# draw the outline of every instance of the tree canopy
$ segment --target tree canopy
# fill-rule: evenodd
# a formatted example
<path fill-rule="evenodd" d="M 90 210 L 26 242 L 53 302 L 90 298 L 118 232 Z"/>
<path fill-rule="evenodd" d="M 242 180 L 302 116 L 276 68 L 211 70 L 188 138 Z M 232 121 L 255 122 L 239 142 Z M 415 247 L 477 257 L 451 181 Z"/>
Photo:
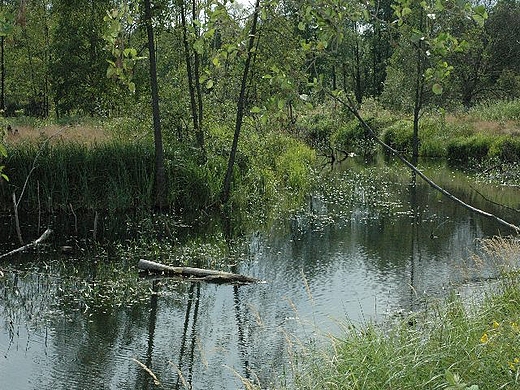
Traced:
<path fill-rule="evenodd" d="M 318 77 L 332 87 L 352 91 L 358 103 L 369 97 L 381 98 L 403 109 L 407 107 L 404 91 L 408 90 L 409 74 L 405 40 L 411 45 L 420 44 L 425 39 L 418 33 L 433 34 L 441 31 L 468 45 L 468 50 L 452 53 L 448 63 L 454 65 L 454 70 L 443 86 L 452 105 L 462 104 L 469 106 L 482 99 L 518 97 L 520 70 L 518 35 L 520 31 L 520 3 L 513 0 L 500 0 L 487 5 L 488 18 L 481 26 L 452 11 L 447 18 L 452 2 L 437 0 L 430 3 L 414 1 L 373 1 L 366 3 L 343 1 L 312 1 L 268 0 L 260 3 L 261 11 L 253 62 L 254 68 L 249 77 L 248 109 L 273 110 L 295 102 L 298 96 L 308 92 L 308 82 Z M 106 14 L 130 6 L 133 22 L 122 27 L 119 43 L 125 56 L 146 56 L 146 36 L 143 5 L 138 1 L 120 3 L 109 0 L 73 2 L 58 0 L 2 1 L 0 20 L 5 81 L 2 92 L 5 113 L 12 116 L 16 112 L 39 116 L 80 114 L 94 116 L 119 115 L 134 111 L 131 106 L 149 93 L 146 61 L 136 61 L 132 70 L 132 93 L 124 93 L 114 77 L 106 78 L 108 62 L 115 60 L 104 38 L 110 28 Z M 188 127 L 202 148 L 205 121 L 230 111 L 240 87 L 241 66 L 246 58 L 247 38 L 252 10 L 246 3 L 222 1 L 162 1 L 151 1 L 156 42 L 158 81 L 161 86 L 160 100 L 167 113 L 165 120 L 173 126 Z M 449 49 L 454 41 L 445 42 L 436 46 L 425 42 L 425 59 L 433 59 L 434 49 Z"/>

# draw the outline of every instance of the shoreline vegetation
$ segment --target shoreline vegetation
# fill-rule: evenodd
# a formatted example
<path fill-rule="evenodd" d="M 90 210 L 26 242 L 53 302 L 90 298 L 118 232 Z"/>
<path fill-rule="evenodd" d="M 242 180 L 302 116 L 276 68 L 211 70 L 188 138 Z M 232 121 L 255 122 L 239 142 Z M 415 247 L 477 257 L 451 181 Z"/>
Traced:
<path fill-rule="evenodd" d="M 485 284 L 477 291 L 473 290 L 468 297 L 455 292 L 444 301 L 430 303 L 425 310 L 400 317 L 387 324 L 366 324 L 362 327 L 346 324 L 344 334 L 331 338 L 330 346 L 296 352 L 293 361 L 294 384 L 288 388 L 310 389 L 420 389 L 478 390 L 489 389 L 516 389 L 520 384 L 520 352 L 518 348 L 520 337 L 520 284 L 518 266 L 520 244 L 517 238 L 495 238 L 482 240 L 484 251 L 502 271 L 501 278 L 491 284 Z"/>
<path fill-rule="evenodd" d="M 151 209 L 154 164 L 153 140 L 146 124 L 131 119 L 87 120 L 72 120 L 59 124 L 20 118 L 2 118 L 3 127 L 9 126 L 16 131 L 4 135 L 8 156 L 1 162 L 10 181 L 0 184 L 0 210 L 12 209 L 12 192 L 24 196 L 19 207 L 23 211 L 96 210 L 109 212 Z M 245 130 L 237 158 L 232 203 L 237 207 L 247 207 L 249 203 L 267 204 L 284 197 L 286 201 L 301 200 L 312 188 L 316 171 L 354 157 L 366 163 L 373 162 L 378 154 L 384 154 L 355 119 L 336 107 L 324 106 L 310 111 L 282 130 L 250 122 Z M 445 160 L 450 167 L 472 173 L 479 172 L 501 184 L 520 185 L 520 100 L 482 104 L 468 111 L 456 113 L 430 112 L 421 120 L 419 157 Z M 183 212 L 192 212 L 210 207 L 217 203 L 232 136 L 231 129 L 214 123 L 208 134 L 207 162 L 203 165 L 188 142 L 171 135 L 165 153 L 172 184 L 168 198 L 171 209 Z M 366 101 L 361 113 L 385 143 L 407 156 L 412 152 L 412 118 L 382 109 L 376 101 Z"/>

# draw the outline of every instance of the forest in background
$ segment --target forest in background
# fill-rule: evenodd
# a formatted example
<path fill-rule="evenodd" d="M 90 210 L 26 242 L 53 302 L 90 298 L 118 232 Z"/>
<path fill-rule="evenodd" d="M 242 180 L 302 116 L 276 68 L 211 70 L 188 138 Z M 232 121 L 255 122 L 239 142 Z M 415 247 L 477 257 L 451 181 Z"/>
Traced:
<path fill-rule="evenodd" d="M 119 116 L 150 112 L 149 68 L 146 59 L 137 59 L 148 56 L 143 1 L 116 2 L 109 0 L 94 0 L 81 2 L 33 0 L 8 1 L 2 0 L 0 19 L 2 83 L 0 93 L 0 107 L 7 116 L 22 114 L 33 116 Z M 412 13 L 414 1 L 394 2 L 388 0 L 363 2 L 329 1 L 277 1 L 260 2 L 260 18 L 254 49 L 253 64 L 248 83 L 251 87 L 247 97 L 247 106 L 256 115 L 259 108 L 279 113 L 292 120 L 297 113 L 301 95 L 313 93 L 308 83 L 319 76 L 329 88 L 353 91 L 358 104 L 367 98 L 378 98 L 386 107 L 404 110 L 412 110 L 414 96 L 410 94 L 415 71 L 410 37 L 397 25 L 396 4 L 404 4 Z M 192 0 L 188 1 L 153 1 L 150 9 L 154 33 L 160 98 L 165 130 L 181 135 L 193 132 L 190 99 L 193 91 L 202 128 L 213 121 L 226 120 L 235 107 L 245 59 L 253 6 L 246 3 Z M 483 24 L 475 23 L 467 14 L 451 12 L 448 17 L 438 20 L 453 2 L 438 0 L 430 5 L 437 13 L 414 12 L 415 21 L 409 23 L 412 34 L 419 34 L 427 28 L 441 30 L 458 39 L 457 51 L 445 53 L 446 61 L 452 68 L 441 98 L 434 105 L 450 108 L 469 107 L 485 99 L 515 99 L 520 95 L 520 5 L 518 1 L 504 0 L 482 3 L 489 15 Z M 135 93 L 127 93 L 112 71 L 107 78 L 108 60 L 115 62 L 117 71 L 127 71 L 135 85 Z M 432 47 L 422 61 L 435 60 Z M 447 51 L 454 41 L 445 41 L 443 50 Z M 324 30 L 330 37 L 317 36 Z"/>
<path fill-rule="evenodd" d="M 259 1 L 254 4 L 213 1 L 124 1 L 95 0 L 82 2 L 21 0 L 2 1 L 0 20 L 1 66 L 0 105 L 7 119 L 21 116 L 68 122 L 76 118 L 106 119 L 130 140 L 153 136 L 155 150 L 137 151 L 147 168 L 137 167 L 136 173 L 170 171 L 176 190 L 155 190 L 154 206 L 176 203 L 182 207 L 193 200 L 186 188 L 203 198 L 198 204 L 208 205 L 227 198 L 232 177 L 250 178 L 243 192 L 273 195 L 280 180 L 286 188 L 307 188 L 305 166 L 314 160 L 311 150 L 295 142 L 302 140 L 319 153 L 336 160 L 336 153 L 367 152 L 366 131 L 350 123 L 349 108 L 365 110 L 376 129 L 385 127 L 385 141 L 403 151 L 409 151 L 414 162 L 420 155 L 446 157 L 458 160 L 469 154 L 478 157 L 503 154 L 502 149 L 493 152 L 494 133 L 484 142 L 479 134 L 470 142 L 437 147 L 428 140 L 436 138 L 427 130 L 437 121 L 437 137 L 450 127 L 461 128 L 446 121 L 446 113 L 466 112 L 476 105 L 495 100 L 515 101 L 520 93 L 520 2 L 508 0 L 474 4 L 441 0 L 420 2 L 412 0 L 353 2 L 341 1 Z M 145 182 L 139 193 L 126 196 L 126 205 L 136 204 L 136 198 L 151 199 L 152 190 L 167 184 L 166 177 L 161 184 Z M 514 161 L 520 149 L 515 135 L 511 148 Z M 340 109 L 342 92 L 350 103 Z M 464 129 L 455 135 L 465 138 L 472 134 Z M 101 160 L 118 153 L 103 151 Z M 126 187 L 139 181 L 130 175 Z M 426 129 L 419 138 L 419 120 Z M 75 186 L 64 180 L 66 191 Z M 247 138 L 238 149 L 238 137 Z M 74 196 L 62 200 L 65 208 Z M 148 157 L 155 153 L 155 165 Z M 188 174 L 178 176 L 187 166 Z M 131 171 L 123 166 L 117 172 Z M 277 175 L 278 183 L 269 183 Z M 91 198 L 105 199 L 97 194 Z M 392 117 L 382 115 L 392 111 Z"/>

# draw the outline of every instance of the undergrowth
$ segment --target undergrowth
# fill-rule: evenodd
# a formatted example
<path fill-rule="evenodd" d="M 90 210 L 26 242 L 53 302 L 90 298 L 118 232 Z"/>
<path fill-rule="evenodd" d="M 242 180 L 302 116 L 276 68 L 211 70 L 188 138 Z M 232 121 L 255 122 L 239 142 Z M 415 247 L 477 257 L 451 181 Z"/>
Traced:
<path fill-rule="evenodd" d="M 10 181 L 0 182 L 0 208 L 8 209 L 12 208 L 12 194 L 16 193 L 20 210 L 50 212 L 67 209 L 118 212 L 128 210 L 149 210 L 153 205 L 154 150 L 153 141 L 145 124 L 129 120 L 115 120 L 102 125 L 112 136 L 99 143 L 87 144 L 68 139 L 34 139 L 30 142 L 11 142 L 7 148 L 7 156 L 1 162 Z M 231 208 L 269 207 L 275 203 L 298 202 L 312 188 L 315 153 L 302 142 L 280 131 L 245 127 L 242 134 L 234 168 Z M 171 208 L 182 213 L 190 213 L 202 210 L 218 204 L 232 140 L 233 128 L 225 125 L 214 124 L 209 127 L 206 143 L 206 157 L 202 160 L 199 150 L 194 147 L 191 139 L 177 139 L 171 136 L 165 146 L 165 162 L 170 184 L 168 198 Z"/>

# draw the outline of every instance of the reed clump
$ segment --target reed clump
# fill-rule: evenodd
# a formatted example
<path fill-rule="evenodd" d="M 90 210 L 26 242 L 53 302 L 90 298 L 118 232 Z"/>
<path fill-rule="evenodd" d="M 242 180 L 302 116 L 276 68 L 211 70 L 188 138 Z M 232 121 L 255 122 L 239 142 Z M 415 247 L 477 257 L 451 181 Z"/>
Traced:
<path fill-rule="evenodd" d="M 72 206 L 75 210 L 88 209 L 111 210 L 123 210 L 135 207 L 146 207 L 151 197 L 153 164 L 153 148 L 145 143 L 128 143 L 112 142 L 100 144 L 94 147 L 72 142 L 62 142 L 52 145 L 48 144 L 24 143 L 8 149 L 8 156 L 5 162 L 9 182 L 4 182 L 0 187 L 0 203 L 2 209 L 11 209 L 10 199 L 14 192 L 20 200 L 19 209 L 30 212 L 39 209 L 44 212 L 68 208 Z"/>
<path fill-rule="evenodd" d="M 79 136 L 79 127 L 66 127 L 52 134 L 54 127 L 47 125 L 40 137 L 34 136 L 37 129 L 25 128 L 15 135 L 10 135 L 7 145 L 7 155 L 1 162 L 10 181 L 0 181 L 0 211 L 13 210 L 13 192 L 19 203 L 17 208 L 22 212 L 35 212 L 50 213 L 61 210 L 88 211 L 98 211 L 111 213 L 124 212 L 129 210 L 144 211 L 153 209 L 154 189 L 155 151 L 152 137 L 144 131 L 145 125 L 136 125 L 132 133 L 119 121 L 103 124 L 106 134 L 99 125 L 90 124 L 87 128 L 89 134 L 97 134 L 101 142 L 87 142 Z M 314 152 L 302 142 L 282 132 L 269 129 L 255 129 L 249 126 L 245 126 L 236 160 L 231 201 L 234 208 L 263 207 L 286 199 L 291 201 L 302 199 L 311 187 L 314 174 L 312 168 L 315 158 Z M 233 128 L 224 125 L 212 124 L 208 131 L 206 155 L 202 155 L 189 139 L 169 138 L 165 145 L 165 166 L 169 180 L 168 202 L 171 209 L 185 214 L 195 212 L 218 204 L 223 178 L 226 171 Z"/>
<path fill-rule="evenodd" d="M 504 273 L 499 283 L 487 289 L 483 299 L 481 295 L 470 302 L 454 294 L 445 301 L 435 305 L 420 313 L 416 313 L 388 326 L 369 324 L 362 328 L 348 327 L 344 335 L 333 338 L 331 349 L 308 351 L 297 367 L 294 386 L 299 389 L 397 389 L 515 389 L 520 387 L 520 352 L 518 348 L 520 337 L 520 282 L 518 270 L 518 260 L 520 253 L 520 242 L 516 239 L 493 238 L 484 242 L 484 246 L 489 255 L 501 261 L 504 266 Z"/>

